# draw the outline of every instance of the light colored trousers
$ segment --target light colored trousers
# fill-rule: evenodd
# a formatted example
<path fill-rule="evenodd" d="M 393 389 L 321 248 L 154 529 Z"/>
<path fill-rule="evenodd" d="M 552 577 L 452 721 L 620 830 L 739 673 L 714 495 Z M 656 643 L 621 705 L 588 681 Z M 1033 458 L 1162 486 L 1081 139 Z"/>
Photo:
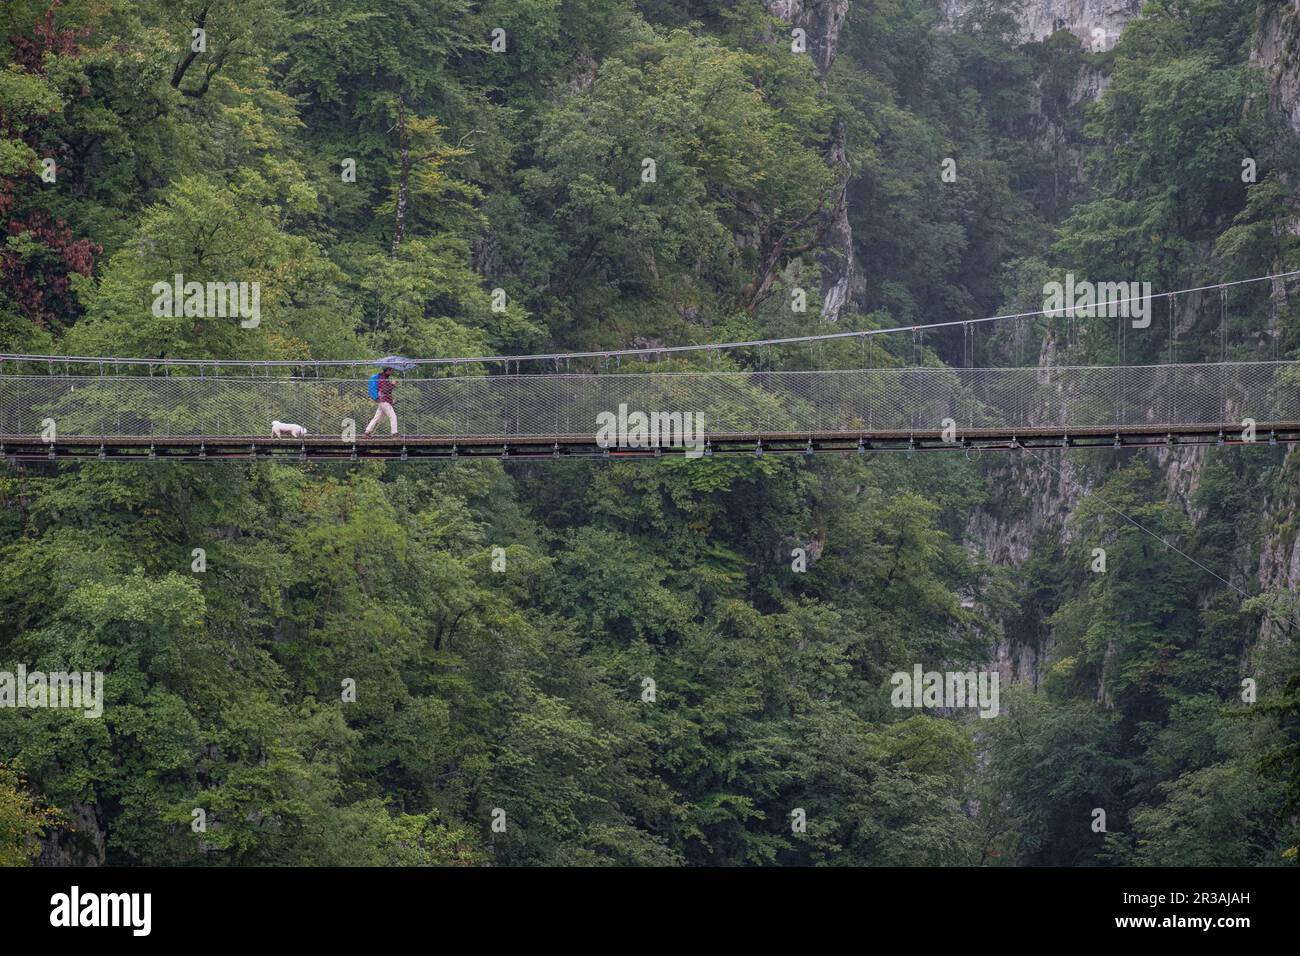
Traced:
<path fill-rule="evenodd" d="M 398 432 L 398 425 L 396 415 L 392 404 L 385 402 L 380 402 L 372 419 L 365 430 L 367 434 L 372 433 L 379 423 L 382 417 L 386 414 L 390 425 L 390 433 L 395 434 Z"/>

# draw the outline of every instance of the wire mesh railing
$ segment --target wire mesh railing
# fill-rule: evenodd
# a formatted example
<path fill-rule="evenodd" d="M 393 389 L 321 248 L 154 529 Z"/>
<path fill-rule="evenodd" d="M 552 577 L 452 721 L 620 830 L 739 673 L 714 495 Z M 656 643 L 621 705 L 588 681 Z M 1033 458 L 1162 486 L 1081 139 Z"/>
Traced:
<path fill-rule="evenodd" d="M 1259 423 L 1300 421 L 1300 362 L 1229 362 L 1209 364 L 992 368 L 917 367 L 795 371 L 701 371 L 633 373 L 500 375 L 399 379 L 393 395 L 402 434 L 410 436 L 491 436 L 503 439 L 594 434 L 602 413 L 696 414 L 709 434 L 869 432 L 942 429 L 949 419 L 958 429 L 1053 429 L 1226 424 L 1249 418 Z M 300 424 L 316 435 L 341 435 L 350 419 L 361 429 L 375 407 L 362 378 L 165 375 L 78 375 L 52 368 L 47 373 L 0 374 L 0 435 L 34 435 L 53 425 L 59 436 L 142 437 L 265 436 L 273 420 Z"/>

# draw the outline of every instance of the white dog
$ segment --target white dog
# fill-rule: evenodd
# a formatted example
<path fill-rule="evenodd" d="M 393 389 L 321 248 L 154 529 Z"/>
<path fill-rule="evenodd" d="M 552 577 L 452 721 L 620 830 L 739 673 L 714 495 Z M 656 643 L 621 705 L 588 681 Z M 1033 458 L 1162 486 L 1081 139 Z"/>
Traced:
<path fill-rule="evenodd" d="M 291 437 L 296 438 L 301 438 L 307 435 L 308 433 L 305 427 L 297 424 L 285 423 L 278 421 L 272 421 L 272 438 L 279 438 Z"/>

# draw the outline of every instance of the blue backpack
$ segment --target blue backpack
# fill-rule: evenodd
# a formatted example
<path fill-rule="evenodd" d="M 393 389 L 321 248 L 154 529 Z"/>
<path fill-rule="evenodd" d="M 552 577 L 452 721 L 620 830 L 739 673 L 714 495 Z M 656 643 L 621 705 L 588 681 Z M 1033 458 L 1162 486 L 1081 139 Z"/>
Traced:
<path fill-rule="evenodd" d="M 379 396 L 378 387 L 378 381 L 381 374 L 380 372 L 376 372 L 369 378 L 369 394 L 371 399 L 377 400 Z"/>

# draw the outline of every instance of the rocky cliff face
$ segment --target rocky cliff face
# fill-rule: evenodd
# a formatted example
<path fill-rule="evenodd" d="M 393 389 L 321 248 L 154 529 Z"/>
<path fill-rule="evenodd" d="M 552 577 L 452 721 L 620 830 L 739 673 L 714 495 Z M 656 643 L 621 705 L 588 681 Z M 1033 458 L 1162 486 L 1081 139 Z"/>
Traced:
<path fill-rule="evenodd" d="M 1251 48 L 1250 61 L 1268 77 L 1269 106 L 1276 112 L 1286 118 L 1293 130 L 1300 134 L 1300 0 L 1273 0 L 1261 4 Z M 1300 500 L 1293 494 L 1269 503 L 1267 526 L 1270 530 L 1266 536 L 1260 557 L 1257 579 L 1261 589 L 1293 592 L 1300 588 L 1300 538 L 1294 529 L 1295 517 L 1300 508 Z M 1270 293 L 1280 309 L 1287 300 L 1288 292 L 1285 282 L 1274 280 Z M 1300 469 L 1300 456 L 1293 452 L 1287 456 L 1283 474 L 1294 478 Z M 1262 627 L 1262 636 L 1267 638 L 1277 630 L 1266 621 Z M 1295 184 L 1296 208 L 1300 208 L 1300 184 Z M 1292 228 L 1300 232 L 1300 212 L 1292 222 Z M 1283 483 L 1294 488 L 1295 481 Z"/>
<path fill-rule="evenodd" d="M 1300 133 L 1300 0 L 1274 0 L 1261 4 L 1251 48 L 1250 61 L 1269 77 L 1269 101 L 1271 108 L 1287 119 L 1294 130 Z"/>
<path fill-rule="evenodd" d="M 849 0 L 766 0 L 765 6 L 769 13 L 794 28 L 804 29 L 807 39 L 807 52 L 813 57 L 819 76 L 825 77 L 838 53 L 840 36 L 849 7 Z"/>
<path fill-rule="evenodd" d="M 1140 12 L 1143 0 L 1024 0 L 1013 9 L 1020 28 L 1019 38 L 1021 42 L 1039 41 L 1060 30 L 1067 30 L 1079 38 L 1082 43 L 1097 51 L 1108 50 L 1114 45 L 1127 22 Z M 939 0 L 939 8 L 944 21 L 948 26 L 959 28 L 962 20 L 976 7 L 972 0 Z"/>
<path fill-rule="evenodd" d="M 1300 456 L 1290 452 L 1283 467 L 1283 481 L 1279 484 L 1288 490 L 1275 500 L 1266 503 L 1265 536 L 1259 559 L 1256 579 L 1261 590 L 1283 593 L 1294 593 L 1300 585 L 1300 536 L 1297 532 L 1297 516 L 1300 511 L 1297 488 L 1297 479 L 1300 475 Z M 1283 633 L 1283 628 L 1266 619 L 1261 626 L 1261 640 L 1268 640 Z"/>
<path fill-rule="evenodd" d="M 1300 0 L 1263 0 L 1259 7 L 1251 44 L 1250 63 L 1265 74 L 1270 108 L 1286 119 L 1293 130 L 1300 134 Z M 1264 534 L 1254 581 L 1243 582 L 1251 591 L 1289 593 L 1300 590 L 1300 536 L 1296 533 L 1300 518 L 1300 493 L 1297 489 L 1297 480 L 1300 476 L 1300 450 L 1293 448 L 1286 456 L 1278 486 L 1285 490 L 1274 499 L 1265 503 Z M 1284 308 L 1289 295 L 1286 283 L 1277 279 L 1272 283 L 1271 294 L 1280 312 Z M 1292 183 L 1293 209 L 1298 210 L 1290 228 L 1300 233 L 1300 184 Z M 1281 633 L 1279 626 L 1266 619 L 1261 625 L 1260 639 L 1267 640 Z"/>
<path fill-rule="evenodd" d="M 846 189 L 850 174 L 843 127 L 837 126 L 825 154 L 827 163 L 836 173 L 834 193 L 821 214 L 818 225 L 818 262 L 823 300 L 821 314 L 831 322 L 837 320 L 854 292 L 856 277 L 851 226 L 849 222 Z M 767 11 L 794 29 L 801 29 L 805 32 L 807 52 L 813 59 L 817 73 L 823 84 L 838 52 L 840 37 L 849 6 L 848 0 L 766 0 Z"/>
<path fill-rule="evenodd" d="M 102 817 L 97 806 L 75 800 L 66 813 L 65 826 L 56 829 L 48 836 L 41 840 L 41 853 L 35 865 L 53 867 L 70 867 L 103 866 L 106 861 L 106 833 Z"/>
<path fill-rule="evenodd" d="M 1028 559 L 1033 542 L 1041 535 L 1057 535 L 1068 544 L 1069 530 L 1065 520 L 1093 486 L 1067 455 L 1054 457 L 1055 469 L 1021 457 L 990 466 L 986 477 L 1007 492 L 999 498 L 1020 502 L 1016 509 L 982 510 L 973 515 L 966 530 L 970 545 L 993 563 L 1018 567 Z M 1300 0 L 1270 0 L 1261 5 L 1251 48 L 1251 62 L 1265 74 L 1270 105 L 1300 133 Z M 1139 13 L 1141 0 L 1028 0 L 1020 10 L 1021 38 L 1026 41 L 1040 39 L 1058 29 L 1068 29 L 1086 42 L 1097 27 L 1105 31 L 1110 46 L 1125 22 Z M 1300 588 L 1300 536 L 1297 532 L 1300 491 L 1265 503 L 1265 530 L 1254 579 L 1239 582 L 1248 590 L 1290 592 Z M 1145 451 L 1164 475 L 1170 501 L 1179 505 L 1194 523 L 1202 517 L 1191 504 L 1207 458 L 1205 448 Z M 1022 681 L 1036 686 L 1051 660 L 1051 641 L 1032 647 L 1005 641 L 995 649 L 993 662 L 1005 680 Z M 1201 296 L 1187 296 L 1174 303 L 1176 332 L 1180 337 L 1214 322 L 1217 304 Z M 972 8 L 969 0 L 940 0 L 947 21 L 959 29 L 961 17 Z M 1282 471 L 1294 480 L 1279 483 L 1288 488 L 1300 474 L 1300 451 L 1288 454 Z M 1100 80 L 1091 89 L 1077 90 L 1072 102 L 1097 98 L 1105 88 Z M 1040 365 L 1056 360 L 1050 339 L 1045 345 Z M 1277 629 L 1266 621 L 1261 627 L 1261 638 L 1268 639 Z M 1279 286 L 1273 290 L 1276 298 L 1284 299 L 1287 291 Z M 1089 84 L 1096 78 L 1088 73 L 1083 79 Z"/>

